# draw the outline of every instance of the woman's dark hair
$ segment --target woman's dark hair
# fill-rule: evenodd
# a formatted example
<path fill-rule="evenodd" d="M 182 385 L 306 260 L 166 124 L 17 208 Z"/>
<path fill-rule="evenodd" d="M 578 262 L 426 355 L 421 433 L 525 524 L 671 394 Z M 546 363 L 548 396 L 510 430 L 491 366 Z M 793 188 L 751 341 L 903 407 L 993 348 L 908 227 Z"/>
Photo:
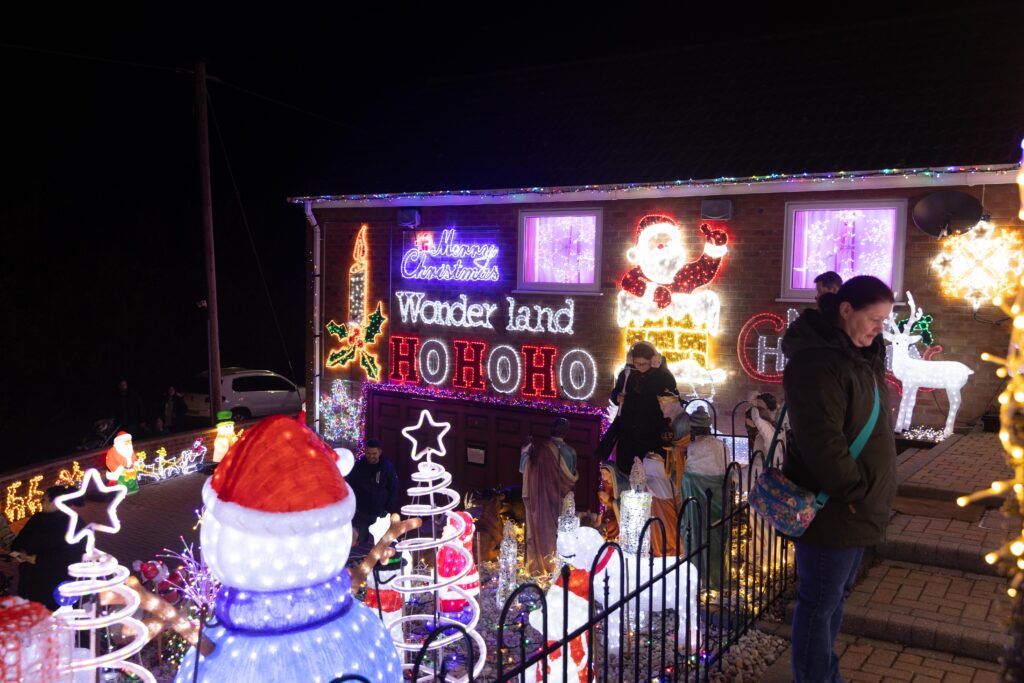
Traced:
<path fill-rule="evenodd" d="M 844 283 L 836 293 L 826 293 L 818 301 L 818 307 L 822 314 L 833 323 L 838 323 L 840 303 L 848 302 L 854 310 L 859 310 L 877 303 L 884 302 L 893 303 L 895 299 L 893 292 L 884 282 L 873 276 L 862 275 L 851 278 Z"/>
<path fill-rule="evenodd" d="M 656 350 L 648 343 L 638 342 L 630 348 L 630 353 L 634 358 L 653 359 Z"/>

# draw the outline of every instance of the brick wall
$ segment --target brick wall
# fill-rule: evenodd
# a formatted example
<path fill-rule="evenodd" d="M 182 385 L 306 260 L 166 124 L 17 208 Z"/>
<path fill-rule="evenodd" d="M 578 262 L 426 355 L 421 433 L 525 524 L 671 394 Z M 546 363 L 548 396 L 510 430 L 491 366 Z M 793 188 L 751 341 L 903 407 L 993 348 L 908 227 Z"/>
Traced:
<path fill-rule="evenodd" d="M 324 231 L 324 322 L 332 318 L 341 321 L 347 314 L 347 279 L 354 237 L 360 223 L 369 224 L 371 276 L 370 310 L 381 300 L 389 320 L 385 332 L 443 339 L 481 339 L 491 344 L 551 343 L 563 351 L 577 346 L 587 349 L 598 362 L 599 384 L 591 403 L 604 406 L 611 389 L 614 371 L 622 365 L 624 332 L 615 323 L 615 299 L 620 279 L 630 266 L 624 256 L 633 243 L 637 220 L 650 213 L 664 213 L 675 217 L 681 225 L 692 259 L 700 254 L 700 197 L 533 205 L 501 205 L 422 207 L 421 228 L 497 227 L 493 240 L 499 244 L 502 280 L 495 285 L 402 281 L 397 270 L 402 249 L 401 230 L 395 222 L 396 209 L 326 209 L 316 212 Z M 745 375 L 737 359 L 736 340 L 742 325 L 757 312 L 773 312 L 785 318 L 787 308 L 798 304 L 775 301 L 780 295 L 786 202 L 903 198 L 912 208 L 916 199 L 933 191 L 929 188 L 889 190 L 733 195 L 733 219 L 719 224 L 730 233 L 729 252 L 712 287 L 721 297 L 721 331 L 713 343 L 714 364 L 729 373 L 714 399 L 720 411 L 727 413 L 753 389 L 781 391 L 779 385 L 760 385 Z M 519 211 L 533 208 L 545 209 L 602 207 L 604 228 L 601 296 L 575 295 L 575 335 L 505 333 L 506 294 L 524 302 L 557 308 L 563 306 L 565 295 L 511 294 L 516 284 L 516 257 Z M 988 325 L 974 320 L 970 304 L 942 296 L 930 265 L 940 246 L 937 240 L 918 230 L 907 216 L 904 288 L 912 291 L 920 307 L 935 317 L 932 329 L 944 351 L 937 358 L 962 361 L 976 371 L 964 391 L 959 424 L 977 419 L 992 401 L 1000 385 L 993 366 L 981 363 L 977 356 L 986 350 L 1002 353 L 1008 342 L 1008 325 Z M 403 289 L 426 291 L 429 298 L 451 300 L 466 292 L 472 300 L 486 300 L 502 305 L 492 319 L 496 330 L 429 327 L 418 329 L 402 324 L 393 291 Z M 956 187 L 981 199 L 996 225 L 1019 228 L 1016 186 Z M 914 424 L 942 425 L 947 406 L 944 392 L 920 394 Z M 354 364 L 344 370 L 325 370 L 324 391 L 334 377 L 362 380 L 362 373 Z M 1001 317 L 996 309 L 984 304 L 978 314 L 989 319 Z M 387 345 L 381 342 L 378 349 L 382 365 L 387 368 Z M 325 352 L 337 345 L 334 338 L 326 337 Z"/>

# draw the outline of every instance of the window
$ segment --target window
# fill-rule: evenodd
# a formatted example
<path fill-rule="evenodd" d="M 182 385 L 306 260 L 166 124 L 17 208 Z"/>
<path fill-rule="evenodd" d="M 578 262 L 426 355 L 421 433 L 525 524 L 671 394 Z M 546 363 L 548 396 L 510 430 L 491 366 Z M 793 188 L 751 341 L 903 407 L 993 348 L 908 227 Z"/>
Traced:
<path fill-rule="evenodd" d="M 835 271 L 845 280 L 856 275 L 873 275 L 889 285 L 899 298 L 902 293 L 904 248 L 907 207 L 905 200 L 878 201 L 819 202 L 815 203 L 787 203 L 782 299 L 809 300 L 814 298 L 815 290 L 814 279 L 823 272 Z"/>
<path fill-rule="evenodd" d="M 520 214 L 518 289 L 525 290 L 563 292 L 598 292 L 600 288 L 602 214 L 600 208 L 569 211 L 525 211 Z"/>
<path fill-rule="evenodd" d="M 232 389 L 237 392 L 294 391 L 293 385 L 283 378 L 272 376 L 264 376 L 248 376 L 235 378 L 232 383 Z"/>

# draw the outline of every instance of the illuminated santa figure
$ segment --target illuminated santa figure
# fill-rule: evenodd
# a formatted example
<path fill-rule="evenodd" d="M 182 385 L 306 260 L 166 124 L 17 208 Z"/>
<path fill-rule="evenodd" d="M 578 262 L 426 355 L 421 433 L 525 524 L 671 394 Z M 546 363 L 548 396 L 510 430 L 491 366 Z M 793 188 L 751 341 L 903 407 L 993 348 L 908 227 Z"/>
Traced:
<path fill-rule="evenodd" d="M 474 523 L 473 517 L 465 511 L 454 512 L 464 521 L 465 526 L 459 540 L 470 556 L 470 567 L 468 572 L 456 585 L 463 590 L 469 595 L 477 597 L 480 593 L 480 580 L 473 556 L 473 545 Z M 444 588 L 440 594 L 440 611 L 446 615 L 467 623 L 473 614 L 467 612 L 468 601 L 449 588 Z M 445 546 L 438 551 L 438 576 L 445 579 L 458 575 L 464 568 L 466 561 L 463 555 L 452 548 Z M 455 527 L 449 522 L 446 527 L 445 534 L 453 532 Z"/>
<path fill-rule="evenodd" d="M 202 631 L 217 645 L 211 655 L 199 656 L 199 680 L 226 683 L 286 681 L 329 681 L 341 676 L 357 675 L 366 680 L 399 683 L 403 670 L 394 646 L 376 612 L 354 598 L 346 565 L 352 543 L 351 521 L 356 507 L 355 497 L 342 476 L 335 452 L 304 424 L 301 417 L 272 416 L 246 431 L 228 452 L 202 490 L 206 509 L 201 529 L 202 555 L 221 585 L 215 601 L 216 623 Z M 189 649 L 176 676 L 177 683 L 192 682 L 197 651 Z"/>
<path fill-rule="evenodd" d="M 713 394 L 714 385 L 725 379 L 724 371 L 714 367 L 709 340 L 719 332 L 720 302 L 717 294 L 708 287 L 717 275 L 727 251 L 728 234 L 703 223 L 699 229 L 703 244 L 701 256 L 689 261 L 683 233 L 674 218 L 663 215 L 649 215 L 639 221 L 636 232 L 636 244 L 626 252 L 628 260 L 636 265 L 623 276 L 617 302 L 617 320 L 620 327 L 626 328 L 625 349 L 630 348 L 636 341 L 648 341 L 655 346 L 680 384 L 689 385 L 695 394 L 700 387 L 711 388 L 707 393 Z"/>
<path fill-rule="evenodd" d="M 106 451 L 105 464 L 107 471 L 107 480 L 110 485 L 120 484 L 125 486 L 129 493 L 138 491 L 137 471 L 136 467 L 137 459 L 133 447 L 131 434 L 121 431 L 116 434 L 112 446 Z"/>

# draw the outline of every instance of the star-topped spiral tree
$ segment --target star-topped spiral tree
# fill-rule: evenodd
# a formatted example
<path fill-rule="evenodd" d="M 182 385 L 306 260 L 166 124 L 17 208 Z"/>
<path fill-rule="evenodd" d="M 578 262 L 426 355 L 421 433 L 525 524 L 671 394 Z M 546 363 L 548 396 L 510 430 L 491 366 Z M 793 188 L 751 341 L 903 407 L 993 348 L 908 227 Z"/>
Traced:
<path fill-rule="evenodd" d="M 393 579 L 393 588 L 404 595 L 419 594 L 433 594 L 434 612 L 405 615 L 395 622 L 395 626 L 409 626 L 414 628 L 391 628 L 394 645 L 401 651 L 413 653 L 424 647 L 421 640 L 407 637 L 404 633 L 417 630 L 421 632 L 451 625 L 463 627 L 474 644 L 473 653 L 466 653 L 463 647 L 464 639 L 461 630 L 454 629 L 433 636 L 428 647 L 434 659 L 433 664 L 420 666 L 421 681 L 432 681 L 444 671 L 447 681 L 465 681 L 480 675 L 486 656 L 486 644 L 476 629 L 481 611 L 476 598 L 461 586 L 474 565 L 471 553 L 459 540 L 466 530 L 464 518 L 454 511 L 462 498 L 450 486 L 453 476 L 432 458 L 446 455 L 444 438 L 452 426 L 448 422 L 436 422 L 428 410 L 422 410 L 417 425 L 402 429 L 403 436 L 411 442 L 411 457 L 418 462 L 417 471 L 410 476 L 416 485 L 408 489 L 409 496 L 418 501 L 401 507 L 404 516 L 433 519 L 431 535 L 401 540 L 396 546 L 396 552 L 434 551 L 434 567 L 440 567 L 442 553 L 461 556 L 463 560 L 458 571 L 446 576 L 413 573 Z M 440 609 L 442 591 L 458 596 L 465 604 L 466 623 L 444 615 Z M 446 658 L 460 650 L 467 663 L 461 672 L 450 673 Z M 413 669 L 413 664 L 405 664 L 408 671 Z"/>
<path fill-rule="evenodd" d="M 62 596 L 70 600 L 83 600 L 83 606 L 75 608 L 63 608 L 56 613 L 68 628 L 91 632 L 90 642 L 97 643 L 97 630 L 120 624 L 124 633 L 132 633 L 129 642 L 106 653 L 71 659 L 67 672 L 92 671 L 101 667 L 120 668 L 147 683 L 155 683 L 156 679 L 145 667 L 128 660 L 140 652 L 148 641 L 148 630 L 144 624 L 133 616 L 141 603 L 138 593 L 125 584 L 131 575 L 129 569 L 119 564 L 116 559 L 95 549 L 95 532 L 116 533 L 120 530 L 120 522 L 115 511 L 128 493 L 124 485 L 107 486 L 102 480 L 97 470 L 89 469 L 85 473 L 80 487 L 77 491 L 54 498 L 54 505 L 69 516 L 69 526 L 65 538 L 70 545 L 85 540 L 86 546 L 82 561 L 71 565 L 68 570 L 75 581 L 62 584 L 59 589 Z M 78 512 L 69 505 L 71 501 L 84 498 L 92 487 L 104 494 L 112 494 L 107 507 L 108 524 L 92 523 L 81 525 Z M 102 594 L 106 603 L 118 603 L 105 611 L 98 597 Z M 89 600 L 90 596 L 96 596 L 96 600 Z"/>

